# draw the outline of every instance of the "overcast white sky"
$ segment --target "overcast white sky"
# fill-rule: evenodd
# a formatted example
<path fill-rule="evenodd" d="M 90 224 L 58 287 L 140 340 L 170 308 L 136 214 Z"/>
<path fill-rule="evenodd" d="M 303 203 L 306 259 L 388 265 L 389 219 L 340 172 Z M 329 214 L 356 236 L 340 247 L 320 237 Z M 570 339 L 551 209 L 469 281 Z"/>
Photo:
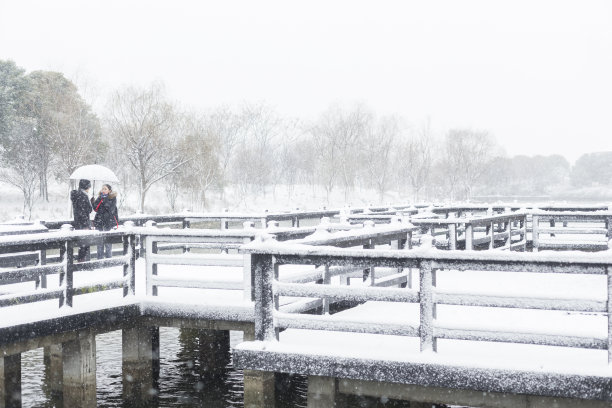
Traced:
<path fill-rule="evenodd" d="M 148 85 L 152 80 L 163 80 L 171 97 L 189 106 L 200 108 L 264 101 L 284 115 L 312 118 L 336 101 L 347 106 L 362 101 L 379 114 L 398 113 L 418 127 L 428 119 L 439 133 L 455 126 L 489 130 L 510 154 L 562 154 L 572 161 L 584 153 L 612 149 L 612 0 L 478 0 L 366 1 L 349 0 L 269 1 L 235 0 L 214 1 L 44 0 L 0 0 L 0 59 L 11 59 L 28 71 L 40 69 L 62 71 L 67 77 L 96 86 L 99 101 L 104 99 L 104 92 L 128 84 Z"/>

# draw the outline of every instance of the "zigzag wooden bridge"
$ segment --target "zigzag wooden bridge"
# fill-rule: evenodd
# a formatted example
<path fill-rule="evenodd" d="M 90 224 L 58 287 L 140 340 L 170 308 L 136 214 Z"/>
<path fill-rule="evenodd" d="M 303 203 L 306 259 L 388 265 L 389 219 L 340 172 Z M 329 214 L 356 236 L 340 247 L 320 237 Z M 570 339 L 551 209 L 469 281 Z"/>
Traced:
<path fill-rule="evenodd" d="M 21 352 L 44 346 L 50 371 L 57 377 L 52 390 L 59 406 L 96 406 L 95 335 L 113 330 L 122 330 L 123 397 L 127 404 L 155 407 L 159 373 L 159 327 L 196 328 L 213 345 L 205 358 L 212 374 L 222 362 L 215 350 L 229 349 L 229 330 L 243 331 L 245 341 L 234 349 L 234 364 L 244 369 L 244 406 L 270 406 L 275 373 L 288 372 L 308 375 L 309 407 L 341 405 L 343 396 L 351 393 L 410 400 L 412 406 L 422 402 L 454 403 L 481 407 L 610 406 L 612 399 L 610 293 L 612 256 L 600 242 L 609 236 L 609 213 L 598 208 L 585 216 L 594 224 L 583 226 L 585 218 L 558 220 L 569 224 L 552 232 L 539 227 L 536 234 L 555 234 L 547 239 L 594 234 L 600 237 L 594 252 L 523 252 L 534 247 L 531 225 L 535 211 L 501 207 L 492 213 L 490 207 L 479 213 L 473 208 L 435 208 L 448 225 L 455 224 L 456 243 L 472 227 L 473 250 L 444 250 L 452 240 L 451 228 L 427 228 L 432 207 L 396 209 L 358 210 L 363 224 L 353 224 L 348 211 L 290 212 L 273 221 L 258 214 L 193 214 L 159 217 L 141 228 L 130 222 L 113 232 L 58 230 L 0 237 L 0 298 L 1 400 L 6 407 L 21 406 Z M 74 263 L 73 248 L 105 242 L 116 243 L 113 258 Z M 300 220 L 330 217 L 311 227 L 299 227 Z M 211 222 L 220 223 L 220 229 L 198 229 L 193 226 Z M 183 229 L 159 228 L 164 221 Z M 518 324 L 523 321 L 537 320 L 536 327 Z M 584 290 L 553 292 L 584 285 Z M 581 367 L 572 365 L 579 358 Z"/>

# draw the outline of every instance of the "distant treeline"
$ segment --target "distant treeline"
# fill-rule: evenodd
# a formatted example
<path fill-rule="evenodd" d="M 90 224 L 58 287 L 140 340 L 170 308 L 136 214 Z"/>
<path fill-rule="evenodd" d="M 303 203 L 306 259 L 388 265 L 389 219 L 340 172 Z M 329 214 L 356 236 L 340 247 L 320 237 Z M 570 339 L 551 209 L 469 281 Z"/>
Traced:
<path fill-rule="evenodd" d="M 374 189 L 382 202 L 387 192 L 402 192 L 415 201 L 469 199 L 476 195 L 543 195 L 569 186 L 612 185 L 612 151 L 583 155 L 572 168 L 562 155 L 505 157 L 502 148 L 487 130 L 450 129 L 443 134 L 433 132 L 429 123 L 413 126 L 401 116 L 379 116 L 363 104 L 345 108 L 333 105 L 313 121 L 282 117 L 264 104 L 247 105 L 237 108 L 221 107 L 205 112 L 184 109 L 168 98 L 161 83 L 157 82 L 146 88 L 127 87 L 113 92 L 103 112 L 95 112 L 79 93 L 77 86 L 60 72 L 36 71 L 27 74 L 13 62 L 0 60 L 0 180 L 19 188 L 24 194 L 24 214 L 29 214 L 36 199 L 48 199 L 47 182 L 51 176 L 64 181 L 80 165 L 95 163 L 107 165 L 119 175 L 123 186 L 138 193 L 140 211 L 145 209 L 149 189 L 157 183 L 164 186 L 169 207 L 174 211 L 180 192 L 198 209 L 205 208 L 207 195 L 214 191 L 222 198 L 226 187 L 232 184 L 244 198 L 283 186 L 291 194 L 292 185 L 305 184 L 329 194 L 338 189 L 348 196 L 357 188 Z"/>

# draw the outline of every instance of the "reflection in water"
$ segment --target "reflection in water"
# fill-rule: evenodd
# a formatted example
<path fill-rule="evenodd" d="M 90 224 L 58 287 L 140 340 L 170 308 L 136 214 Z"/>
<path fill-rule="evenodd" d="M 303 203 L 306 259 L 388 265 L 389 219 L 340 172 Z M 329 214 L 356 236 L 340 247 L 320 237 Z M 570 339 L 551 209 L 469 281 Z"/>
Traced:
<path fill-rule="evenodd" d="M 217 332 L 169 328 L 160 328 L 160 358 L 159 397 L 157 402 L 159 407 L 205 407 L 220 408 L 243 407 L 243 373 L 232 366 L 232 355 L 227 343 L 233 346 L 242 341 L 242 332 L 230 332 L 229 338 L 217 337 L 219 345 L 212 350 L 207 348 L 211 335 L 220 336 Z M 118 407 L 129 408 L 122 399 L 121 350 L 121 331 L 115 331 L 96 336 L 97 356 L 97 407 Z M 22 354 L 22 403 L 23 407 L 49 408 L 61 406 L 51 387 L 51 374 L 45 368 L 43 357 L 43 349 L 37 349 Z M 282 374 L 277 376 L 276 387 L 276 408 L 298 408 L 307 406 L 307 377 L 296 375 Z M 408 402 L 358 396 L 347 396 L 347 407 L 372 408 L 376 407 L 395 408 L 406 408 L 410 406 Z M 445 407 L 445 405 L 431 405 L 437 408 Z"/>
<path fill-rule="evenodd" d="M 209 338 L 200 338 L 211 332 L 187 329 L 180 329 L 161 327 L 160 332 L 160 350 L 159 407 L 207 407 L 220 408 L 243 407 L 243 376 L 241 370 L 234 369 L 228 342 L 232 347 L 242 341 L 242 332 L 230 332 L 229 338 L 213 350 L 206 350 Z M 122 407 L 127 408 L 122 399 L 121 346 L 121 331 L 115 331 L 96 336 L 97 355 L 97 407 Z M 52 392 L 50 375 L 43 361 L 43 348 L 22 353 L 22 403 L 23 407 L 48 408 L 61 406 L 61 403 Z M 277 408 L 306 407 L 307 386 L 305 377 L 284 375 L 279 383 L 281 392 L 277 392 Z M 220 369 L 212 370 L 217 362 Z"/>

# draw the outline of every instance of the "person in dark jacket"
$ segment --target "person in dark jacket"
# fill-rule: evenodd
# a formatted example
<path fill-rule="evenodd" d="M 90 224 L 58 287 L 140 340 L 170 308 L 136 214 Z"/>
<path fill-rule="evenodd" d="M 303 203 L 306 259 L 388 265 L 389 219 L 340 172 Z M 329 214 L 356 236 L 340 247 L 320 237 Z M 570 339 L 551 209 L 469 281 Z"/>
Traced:
<path fill-rule="evenodd" d="M 111 186 L 108 184 L 104 184 L 96 200 L 92 203 L 93 208 L 96 213 L 94 220 L 94 225 L 97 230 L 102 231 L 108 231 L 119 226 L 117 209 L 116 204 L 116 192 L 113 192 Z M 112 255 L 112 243 L 106 243 L 104 244 L 98 244 L 97 251 L 98 259 L 102 259 L 103 257 L 110 258 Z"/>
<path fill-rule="evenodd" d="M 72 203 L 74 220 L 73 223 L 73 227 L 78 230 L 88 230 L 91 228 L 90 213 L 93 211 L 91 203 L 88 197 L 88 192 L 91 186 L 91 181 L 82 178 L 79 182 L 79 190 L 72 190 L 70 196 Z M 89 246 L 81 246 L 78 251 L 77 260 L 79 262 L 89 260 Z"/>

